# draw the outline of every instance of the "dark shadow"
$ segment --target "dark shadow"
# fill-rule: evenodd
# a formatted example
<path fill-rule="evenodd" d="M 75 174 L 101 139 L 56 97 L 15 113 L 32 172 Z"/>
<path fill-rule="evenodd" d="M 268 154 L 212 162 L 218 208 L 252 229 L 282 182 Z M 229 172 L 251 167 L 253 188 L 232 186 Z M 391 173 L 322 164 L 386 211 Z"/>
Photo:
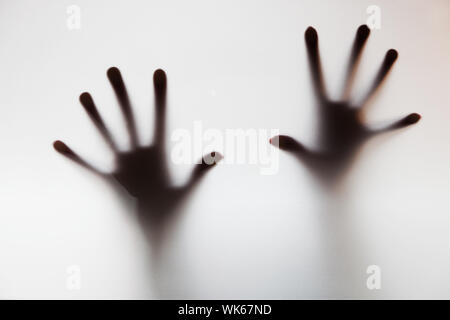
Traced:
<path fill-rule="evenodd" d="M 320 59 L 317 31 L 310 26 L 305 33 L 305 40 L 313 86 L 317 101 L 319 145 L 315 148 L 309 148 L 289 136 L 282 135 L 271 138 L 270 143 L 292 153 L 301 161 L 328 187 L 336 184 L 351 165 L 359 149 L 369 138 L 381 133 L 405 127 L 418 122 L 421 117 L 418 113 L 413 113 L 381 129 L 375 130 L 369 128 L 363 121 L 363 109 L 369 100 L 381 86 L 383 82 L 397 58 L 397 51 L 392 49 L 387 52 L 379 71 L 361 105 L 353 105 L 348 98 L 363 48 L 370 34 L 370 30 L 365 24 L 358 28 L 351 52 L 342 94 L 343 100 L 339 101 L 333 101 L 328 98 L 324 81 Z"/>
<path fill-rule="evenodd" d="M 392 49 L 386 53 L 384 60 L 367 93 L 360 105 L 355 105 L 350 101 L 349 96 L 363 49 L 370 33 L 369 27 L 363 25 L 358 28 L 351 51 L 340 101 L 332 101 L 327 95 L 320 59 L 317 33 L 315 29 L 310 26 L 305 33 L 305 40 L 314 92 L 317 100 L 318 128 L 318 146 L 314 148 L 307 147 L 291 137 L 283 135 L 273 137 L 269 142 L 281 149 L 291 153 L 304 164 L 319 182 L 324 191 L 325 200 L 321 202 L 320 219 L 320 227 L 323 239 L 322 251 L 329 279 L 329 298 L 361 298 L 370 296 L 365 285 L 367 262 L 367 249 L 353 215 L 352 206 L 357 198 L 348 200 L 342 197 L 346 192 L 345 188 L 339 188 L 341 179 L 352 165 L 360 149 L 368 139 L 378 134 L 402 128 L 418 122 L 422 116 L 416 113 L 412 113 L 385 127 L 377 130 L 372 129 L 363 122 L 363 111 L 368 102 L 380 88 L 398 56 L 397 52 Z"/>
<path fill-rule="evenodd" d="M 120 151 L 98 111 L 90 94 L 84 92 L 80 97 L 80 102 L 106 142 L 114 153 L 116 165 L 114 171 L 110 173 L 103 173 L 81 158 L 62 141 L 55 141 L 53 145 L 56 151 L 111 183 L 137 200 L 138 216 L 144 231 L 152 247 L 153 264 L 158 265 L 163 240 L 167 231 L 174 222 L 178 209 L 194 189 L 206 172 L 222 159 L 222 155 L 216 152 L 205 155 L 194 168 L 187 183 L 180 187 L 173 186 L 168 172 L 165 145 L 165 124 L 167 84 L 166 75 L 163 70 L 156 70 L 153 77 L 156 111 L 153 142 L 150 146 L 140 146 L 133 113 L 125 85 L 120 72 L 117 68 L 113 67 L 108 70 L 107 75 L 115 93 L 125 120 L 131 148 L 129 151 Z"/>

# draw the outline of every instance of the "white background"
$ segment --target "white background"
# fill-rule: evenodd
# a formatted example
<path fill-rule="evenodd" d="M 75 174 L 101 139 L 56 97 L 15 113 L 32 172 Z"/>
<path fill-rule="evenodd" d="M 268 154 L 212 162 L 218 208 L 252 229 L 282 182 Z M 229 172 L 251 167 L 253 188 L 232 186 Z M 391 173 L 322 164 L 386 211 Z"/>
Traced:
<path fill-rule="evenodd" d="M 449 90 L 450 58 L 448 1 L 296 1 L 292 0 L 252 1 L 5 1 L 0 1 L 0 298 L 236 298 L 298 299 L 304 298 L 450 298 L 450 158 L 449 145 L 450 131 Z M 307 143 L 315 142 L 314 107 L 303 37 L 304 30 L 311 24 L 318 30 L 324 70 L 329 91 L 337 94 L 356 28 L 367 21 L 366 8 L 374 3 L 381 8 L 381 29 L 373 31 L 364 52 L 355 90 L 367 88 L 388 49 L 396 48 L 400 55 L 383 89 L 368 110 L 367 119 L 372 123 L 394 119 L 415 111 L 423 115 L 422 121 L 415 126 L 371 140 L 363 149 L 340 189 L 333 194 L 320 189 L 308 170 L 287 154 L 281 154 L 279 174 L 261 177 L 257 165 L 220 166 L 210 172 L 193 194 L 167 244 L 160 273 L 156 273 L 150 250 L 128 203 L 121 202 L 116 193 L 82 169 L 55 153 L 51 145 L 55 139 L 61 139 L 101 168 L 109 168 L 113 159 L 79 104 L 78 95 L 84 91 L 91 92 L 103 116 L 124 148 L 127 140 L 114 96 L 105 75 L 107 67 L 120 67 L 133 102 L 142 139 L 149 142 L 153 117 L 151 79 L 154 69 L 163 68 L 169 76 L 168 132 L 177 128 L 191 129 L 194 120 L 201 120 L 205 128 L 276 128 Z M 370 291 L 366 288 L 366 267 L 374 263 L 382 269 L 382 290 Z M 81 8 L 81 30 L 68 30 L 66 8 L 73 3 Z M 81 267 L 81 290 L 67 290 L 67 268 L 73 264 Z M 175 183 L 183 183 L 190 168 L 172 166 Z"/>

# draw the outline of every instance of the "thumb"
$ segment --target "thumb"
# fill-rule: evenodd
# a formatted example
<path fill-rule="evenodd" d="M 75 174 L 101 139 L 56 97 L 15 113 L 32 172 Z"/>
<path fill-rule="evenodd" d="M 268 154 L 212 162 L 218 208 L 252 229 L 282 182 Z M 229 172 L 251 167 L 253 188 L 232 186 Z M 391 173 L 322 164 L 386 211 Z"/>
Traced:
<path fill-rule="evenodd" d="M 269 139 L 269 143 L 283 150 L 291 152 L 306 152 L 306 150 L 304 146 L 299 142 L 291 137 L 283 135 L 278 135 Z"/>

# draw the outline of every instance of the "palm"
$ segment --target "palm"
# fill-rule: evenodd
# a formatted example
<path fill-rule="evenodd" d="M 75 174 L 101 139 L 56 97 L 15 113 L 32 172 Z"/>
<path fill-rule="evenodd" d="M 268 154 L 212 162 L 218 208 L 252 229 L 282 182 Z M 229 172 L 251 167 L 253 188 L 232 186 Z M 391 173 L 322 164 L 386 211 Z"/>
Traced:
<path fill-rule="evenodd" d="M 319 126 L 321 130 L 319 138 L 319 142 L 323 149 L 327 150 L 327 152 L 335 154 L 344 153 L 354 149 L 367 137 L 368 131 L 362 122 L 361 119 L 360 109 L 352 108 L 346 103 L 342 103 L 330 101 L 324 104 L 320 120 Z"/>
<path fill-rule="evenodd" d="M 358 106 L 353 105 L 348 97 L 361 52 L 370 32 L 367 26 L 361 26 L 357 32 L 352 51 L 346 80 L 341 101 L 333 101 L 327 97 L 322 73 L 318 45 L 318 37 L 316 31 L 310 26 L 305 33 L 305 39 L 313 82 L 316 96 L 319 121 L 319 146 L 314 150 L 307 148 L 291 137 L 282 135 L 271 138 L 271 143 L 285 150 L 293 153 L 320 177 L 334 180 L 338 177 L 348 168 L 361 145 L 369 138 L 379 133 L 403 127 L 415 123 L 420 120 L 420 115 L 413 113 L 394 123 L 380 130 L 373 130 L 363 122 L 364 106 L 379 87 L 397 58 L 397 52 L 392 49 L 388 51 L 373 84 L 363 102 Z"/>
<path fill-rule="evenodd" d="M 138 198 L 149 196 L 156 191 L 157 192 L 171 190 L 169 180 L 169 178 L 166 173 L 166 165 L 157 149 L 154 147 L 140 147 L 129 152 L 122 152 L 117 155 L 117 170 L 112 175 L 130 194 Z"/>

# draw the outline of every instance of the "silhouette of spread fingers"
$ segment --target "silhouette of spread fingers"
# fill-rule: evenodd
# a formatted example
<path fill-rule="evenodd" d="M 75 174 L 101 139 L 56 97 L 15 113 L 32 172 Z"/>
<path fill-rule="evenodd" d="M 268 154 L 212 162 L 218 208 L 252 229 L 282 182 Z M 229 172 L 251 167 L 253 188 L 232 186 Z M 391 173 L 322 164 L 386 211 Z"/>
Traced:
<path fill-rule="evenodd" d="M 384 60 L 370 89 L 363 101 L 362 105 L 366 104 L 375 93 L 380 87 L 383 81 L 386 77 L 398 57 L 398 53 L 395 49 L 391 49 L 389 50 L 388 50 L 385 56 Z"/>
<path fill-rule="evenodd" d="M 412 113 L 403 118 L 383 128 L 375 130 L 371 130 L 371 133 L 376 134 L 377 134 L 403 128 L 416 123 L 420 121 L 421 117 L 422 116 L 417 113 Z"/>
<path fill-rule="evenodd" d="M 86 112 L 87 112 L 90 118 L 94 123 L 97 128 L 105 140 L 115 153 L 119 151 L 110 133 L 106 127 L 103 120 L 100 115 L 90 94 L 86 92 L 81 94 L 79 99 Z"/>
<path fill-rule="evenodd" d="M 350 93 L 351 88 L 354 78 L 360 59 L 363 49 L 368 38 L 370 34 L 370 29 L 365 25 L 361 25 L 358 29 L 355 37 L 350 56 L 350 59 L 344 84 L 344 88 L 342 98 L 343 100 L 347 100 Z"/>
<path fill-rule="evenodd" d="M 319 51 L 318 44 L 318 36 L 316 30 L 312 27 L 308 27 L 305 33 L 305 39 L 307 50 L 310 68 L 311 73 L 313 80 L 315 92 L 319 99 L 326 99 L 326 92 L 324 83 Z"/>
<path fill-rule="evenodd" d="M 138 137 L 136 127 L 132 110 L 127 91 L 119 69 L 115 67 L 111 67 L 107 72 L 108 78 L 113 88 L 119 103 L 123 115 L 125 119 L 127 129 L 129 134 L 131 147 L 133 148 L 137 147 L 138 143 Z"/>
<path fill-rule="evenodd" d="M 166 102 L 167 80 L 164 70 L 159 69 L 154 72 L 153 78 L 155 101 L 155 113 L 154 140 L 154 144 L 158 144 L 164 147 L 165 135 L 165 130 Z"/>
<path fill-rule="evenodd" d="M 54 149 L 59 153 L 80 165 L 94 173 L 102 176 L 106 176 L 107 175 L 98 170 L 84 160 L 80 157 L 71 149 L 63 142 L 59 140 L 58 140 L 53 143 L 53 145 Z"/>
<path fill-rule="evenodd" d="M 361 25 L 357 30 L 353 44 L 343 86 L 342 99 L 334 102 L 326 96 L 326 90 L 322 74 L 317 33 L 314 28 L 308 27 L 305 33 L 305 40 L 313 86 L 317 97 L 319 110 L 318 115 L 318 146 L 313 149 L 306 148 L 293 138 L 286 136 L 276 136 L 271 139 L 270 143 L 293 154 L 316 174 L 325 183 L 332 185 L 339 181 L 342 176 L 352 164 L 360 148 L 367 139 L 378 133 L 400 128 L 419 122 L 421 115 L 414 113 L 381 129 L 375 130 L 363 124 L 363 110 L 357 106 L 362 107 L 374 94 L 379 88 L 392 67 L 398 56 L 398 52 L 392 49 L 387 52 L 383 62 L 362 103 L 353 105 L 348 98 L 361 55 L 370 33 L 370 29 L 365 25 Z"/>
<path fill-rule="evenodd" d="M 166 99 L 167 81 L 165 72 L 159 69 L 154 72 L 153 80 L 155 99 L 155 124 L 154 145 L 144 146 L 138 146 L 135 123 L 127 92 L 121 75 L 118 69 L 113 67 L 107 71 L 108 78 L 113 88 L 125 119 L 132 146 L 131 150 L 123 151 L 117 150 L 116 145 L 89 93 L 83 93 L 80 97 L 80 102 L 97 128 L 105 139 L 115 150 L 115 167 L 111 173 L 104 173 L 94 167 L 79 156 L 62 141 L 55 141 L 53 145 L 56 151 L 64 156 L 104 178 L 114 187 L 120 187 L 120 191 L 125 191 L 128 195 L 137 199 L 139 216 L 143 223 L 147 224 L 158 234 L 161 230 L 161 226 L 170 222 L 173 217 L 171 213 L 176 211 L 203 176 L 224 157 L 218 152 L 213 152 L 204 156 L 199 164 L 195 166 L 187 183 L 181 187 L 172 185 L 167 165 L 166 154 L 164 150 Z"/>

